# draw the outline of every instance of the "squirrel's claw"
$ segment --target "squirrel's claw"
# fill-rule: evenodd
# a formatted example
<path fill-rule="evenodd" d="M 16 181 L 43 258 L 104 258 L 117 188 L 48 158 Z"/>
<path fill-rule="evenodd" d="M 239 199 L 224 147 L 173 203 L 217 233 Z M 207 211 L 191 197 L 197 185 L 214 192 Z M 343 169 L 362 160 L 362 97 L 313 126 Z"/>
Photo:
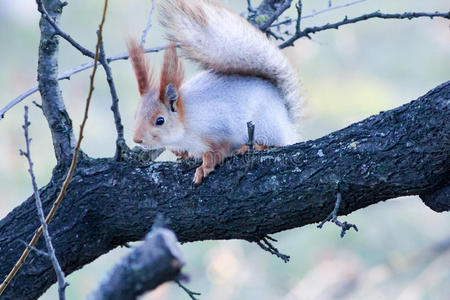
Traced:
<path fill-rule="evenodd" d="M 204 175 L 202 166 L 199 166 L 196 170 L 193 180 L 193 184 L 196 185 L 202 184 L 201 183 Z"/>

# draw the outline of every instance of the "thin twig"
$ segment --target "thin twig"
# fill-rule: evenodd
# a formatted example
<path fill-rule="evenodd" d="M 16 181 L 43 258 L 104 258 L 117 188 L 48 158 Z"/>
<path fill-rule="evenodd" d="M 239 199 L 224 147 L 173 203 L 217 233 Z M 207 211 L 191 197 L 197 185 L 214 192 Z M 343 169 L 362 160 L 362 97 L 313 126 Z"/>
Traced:
<path fill-rule="evenodd" d="M 313 17 L 330 11 L 355 5 L 364 2 L 368 0 L 356 0 L 351 2 L 350 2 L 325 8 L 320 10 L 311 12 L 312 13 L 306 14 L 301 16 L 301 20 Z M 270 27 L 277 27 L 283 25 L 291 25 L 293 22 L 292 18 L 289 18 L 285 20 L 271 25 Z M 300 0 L 298 4 L 296 5 L 302 5 L 301 0 Z"/>
<path fill-rule="evenodd" d="M 42 206 L 42 202 L 40 196 L 38 188 L 33 170 L 33 163 L 31 157 L 30 147 L 31 139 L 29 136 L 29 125 L 31 124 L 28 119 L 28 106 L 25 106 L 24 120 L 24 124 L 23 126 L 26 145 L 26 152 L 20 150 L 20 154 L 26 158 L 28 162 L 29 167 L 28 171 L 30 175 L 33 189 L 34 191 L 35 202 L 39 219 L 43 229 L 43 233 L 46 245 L 48 251 L 48 255 L 55 271 L 58 283 L 58 288 L 59 300 L 65 300 L 65 290 L 68 285 L 65 280 L 65 276 L 63 271 L 56 256 L 55 252 L 50 235 L 49 235 L 47 223 L 46 223 Z M 29 247 L 33 249 L 33 244 Z"/>
<path fill-rule="evenodd" d="M 46 258 L 50 258 L 50 256 L 47 252 L 40 250 L 33 246 L 29 246 L 28 243 L 23 240 L 19 240 L 25 247 L 29 248 L 35 252 L 37 254 Z"/>
<path fill-rule="evenodd" d="M 149 30 L 152 26 L 152 19 L 155 8 L 155 0 L 152 0 L 152 4 L 148 19 L 147 24 L 144 30 L 143 31 L 141 38 L 140 46 L 143 47 L 145 46 L 146 38 Z"/>
<path fill-rule="evenodd" d="M 294 42 L 298 39 L 302 37 L 309 37 L 310 34 L 314 34 L 318 32 L 330 29 L 338 29 L 340 26 L 359 22 L 374 18 L 389 19 L 408 19 L 410 20 L 414 18 L 427 17 L 431 18 L 438 17 L 443 18 L 450 19 L 450 12 L 445 13 L 437 12 L 433 13 L 419 12 L 406 12 L 402 14 L 385 14 L 378 11 L 368 14 L 362 15 L 358 17 L 348 19 L 350 18 L 345 17 L 342 21 L 334 23 L 321 26 L 310 27 L 303 30 L 293 35 L 290 39 L 283 43 L 278 47 L 282 49 L 289 46 L 293 46 Z"/>
<path fill-rule="evenodd" d="M 358 229 L 356 225 L 349 223 L 348 224 L 345 220 L 344 222 L 340 222 L 337 217 L 341 202 L 342 202 L 342 196 L 340 192 L 338 191 L 335 203 L 335 206 L 333 210 L 328 217 L 324 220 L 316 227 L 321 228 L 322 228 L 325 223 L 329 221 L 334 223 L 339 227 L 341 228 L 341 233 L 340 235 L 342 239 L 345 236 L 346 232 L 352 228 L 356 231 L 358 231 Z"/>
<path fill-rule="evenodd" d="M 5 113 L 9 111 L 13 107 L 25 99 L 39 90 L 37 85 L 36 86 L 23 93 L 14 99 L 3 108 L 0 111 L 0 120 L 4 118 Z M 61 74 L 58 78 L 58 80 L 70 79 L 72 75 L 79 73 L 83 71 L 91 68 L 94 66 L 94 62 L 89 62 L 84 64 L 83 64 L 69 70 Z M 129 58 L 128 52 L 109 57 L 106 59 L 108 63 L 119 60 L 125 60 Z M 167 46 L 159 46 L 157 47 L 147 48 L 143 51 L 146 53 L 155 53 L 163 50 L 167 48 Z"/>
<path fill-rule="evenodd" d="M 247 0 L 247 8 L 250 13 L 255 13 L 256 11 L 256 10 L 253 6 L 251 2 L 251 0 Z"/>
<path fill-rule="evenodd" d="M 281 4 L 278 8 L 269 18 L 264 24 L 259 27 L 261 31 L 266 31 L 281 14 L 282 14 L 291 6 L 292 0 L 286 0 L 285 2 Z"/>
<path fill-rule="evenodd" d="M 367 1 L 368 0 L 356 0 L 354 1 L 342 4 L 329 7 L 316 11 L 314 11 L 308 14 L 302 16 L 302 19 L 310 18 L 330 11 L 342 8 L 347 7 Z"/>
<path fill-rule="evenodd" d="M 197 300 L 199 299 L 195 296 L 200 296 L 201 294 L 202 293 L 195 292 L 189 289 L 185 286 L 178 280 L 175 280 L 175 283 L 177 283 L 177 285 L 185 291 L 192 300 Z"/>
<path fill-rule="evenodd" d="M 301 0 L 299 0 L 297 4 L 296 5 L 297 15 L 297 19 L 295 27 L 296 33 L 300 32 L 301 30 L 302 11 L 303 5 Z"/>
<path fill-rule="evenodd" d="M 282 25 L 291 25 L 293 21 L 292 18 L 289 18 L 283 21 L 278 22 L 271 25 L 270 27 L 278 27 Z"/>
<path fill-rule="evenodd" d="M 50 17 L 43 4 L 42 5 L 42 0 L 36 0 L 38 10 L 41 14 L 43 18 L 47 20 L 52 26 L 55 30 L 55 34 L 59 35 L 60 36 L 67 41 L 84 55 L 89 57 L 94 58 L 95 54 L 75 41 L 70 35 L 64 32 L 54 20 Z"/>
<path fill-rule="evenodd" d="M 124 139 L 124 128 L 121 119 L 119 108 L 119 100 L 112 74 L 112 71 L 106 58 L 103 41 L 102 41 L 100 45 L 100 54 L 99 58 L 102 65 L 105 71 L 108 85 L 110 89 L 110 93 L 112 98 L 112 102 L 111 109 L 113 113 L 115 125 L 117 133 L 116 146 L 116 152 L 115 156 L 116 160 L 121 161 L 121 153 L 123 153 L 123 147 L 127 147 Z"/>
<path fill-rule="evenodd" d="M 277 240 L 269 236 L 264 236 L 264 237 L 257 241 L 256 242 L 262 249 L 276 256 L 281 259 L 286 263 L 290 261 L 290 257 L 291 256 L 280 253 L 278 249 L 276 247 L 275 248 L 271 242 L 277 242 Z"/>
<path fill-rule="evenodd" d="M 100 46 L 102 39 L 102 34 L 103 26 L 105 21 L 107 8 L 108 4 L 108 0 L 105 0 L 104 5 L 102 18 L 99 26 L 96 49 L 94 59 L 94 67 L 90 79 L 90 86 L 85 109 L 83 120 L 80 128 L 79 137 L 68 173 L 62 185 L 60 192 L 45 220 L 47 224 L 52 220 L 65 195 L 68 186 L 76 167 L 85 125 L 87 120 L 92 95 L 94 88 L 94 80 L 97 69 L 97 64 L 99 56 Z M 23 264 L 30 253 L 31 249 L 27 247 L 11 271 L 3 282 L 0 287 L 0 295 L 1 295 Z M 43 231 L 43 226 L 40 226 L 33 236 L 29 244 L 30 247 L 35 245 Z"/>

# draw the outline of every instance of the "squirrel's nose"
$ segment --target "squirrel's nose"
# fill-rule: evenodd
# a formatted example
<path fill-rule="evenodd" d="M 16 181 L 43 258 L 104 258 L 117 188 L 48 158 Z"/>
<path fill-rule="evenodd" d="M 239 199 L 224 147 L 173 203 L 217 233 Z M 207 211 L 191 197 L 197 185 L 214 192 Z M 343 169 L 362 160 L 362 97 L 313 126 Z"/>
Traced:
<path fill-rule="evenodd" d="M 143 142 L 142 138 L 134 137 L 133 136 L 133 141 L 138 144 L 142 144 Z"/>

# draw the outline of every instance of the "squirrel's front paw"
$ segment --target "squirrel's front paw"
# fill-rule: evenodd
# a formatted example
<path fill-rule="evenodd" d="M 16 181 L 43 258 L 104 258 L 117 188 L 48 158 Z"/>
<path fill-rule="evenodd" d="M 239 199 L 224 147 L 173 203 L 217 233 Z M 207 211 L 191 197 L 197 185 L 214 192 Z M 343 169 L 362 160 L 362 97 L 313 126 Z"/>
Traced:
<path fill-rule="evenodd" d="M 202 179 L 207 177 L 214 169 L 207 166 L 201 165 L 196 170 L 193 181 L 194 184 L 197 185 L 201 183 L 202 183 Z"/>
<path fill-rule="evenodd" d="M 204 174 L 202 166 L 199 166 L 196 170 L 193 180 L 193 182 L 196 186 L 197 185 L 201 184 Z"/>

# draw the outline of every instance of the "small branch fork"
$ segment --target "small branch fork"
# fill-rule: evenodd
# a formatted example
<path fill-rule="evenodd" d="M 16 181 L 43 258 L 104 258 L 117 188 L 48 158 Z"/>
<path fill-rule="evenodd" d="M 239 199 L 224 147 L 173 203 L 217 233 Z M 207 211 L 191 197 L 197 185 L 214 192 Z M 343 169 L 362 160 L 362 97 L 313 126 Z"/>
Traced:
<path fill-rule="evenodd" d="M 16 105 L 25 99 L 39 90 L 37 85 L 23 93 L 14 99 L 4 107 L 0 111 L 0 120 L 3 119 L 6 113 L 7 112 Z M 83 64 L 73 68 L 65 72 L 58 76 L 57 81 L 61 80 L 70 79 L 72 75 L 74 75 L 83 71 L 91 68 L 94 66 L 94 62 L 90 62 Z M 117 55 L 105 58 L 108 63 L 110 63 L 119 60 L 125 60 L 129 58 L 129 53 L 123 53 Z M 167 46 L 157 46 L 159 47 L 145 48 L 144 51 L 146 53 L 154 53 L 159 52 L 167 48 Z"/>
<path fill-rule="evenodd" d="M 337 29 L 341 26 L 348 24 L 351 24 L 375 18 L 386 19 L 406 19 L 410 20 L 414 18 L 428 17 L 432 19 L 436 17 L 450 19 L 450 12 L 444 13 L 436 12 L 432 13 L 420 12 L 406 12 L 402 14 L 385 14 L 378 11 L 368 14 L 362 15 L 358 17 L 352 18 L 345 17 L 342 21 L 321 26 L 309 27 L 297 32 L 290 38 L 279 46 L 281 49 L 285 48 L 289 46 L 293 46 L 294 42 L 300 38 L 305 37 L 311 38 L 309 34 L 314 34 L 318 32 L 330 29 Z"/>
<path fill-rule="evenodd" d="M 117 133 L 116 152 L 116 158 L 120 161 L 120 154 L 122 153 L 124 142 L 123 126 L 121 120 L 121 118 L 118 106 L 119 101 L 112 75 L 112 72 L 107 59 L 104 51 L 103 42 L 100 45 L 100 55 L 101 56 L 97 57 L 97 53 L 92 52 L 75 41 L 71 36 L 64 32 L 54 20 L 50 17 L 43 4 L 42 5 L 42 0 L 36 0 L 38 10 L 41 14 L 43 18 L 47 20 L 52 26 L 54 29 L 56 34 L 60 36 L 67 41 L 84 55 L 96 60 L 97 61 L 100 62 L 104 69 L 107 77 L 107 81 L 109 86 L 112 99 L 112 103 L 111 110 L 113 111 L 115 124 Z"/>
<path fill-rule="evenodd" d="M 316 227 L 321 228 L 322 228 L 325 223 L 329 221 L 334 223 L 335 224 L 339 227 L 341 227 L 341 233 L 340 235 L 342 239 L 345 236 L 346 232 L 352 228 L 356 231 L 358 231 L 358 229 L 356 225 L 349 223 L 348 224 L 345 220 L 344 222 L 340 222 L 337 217 L 340 205 L 342 201 L 342 196 L 340 192 L 338 191 L 334 209 L 333 210 L 328 217 L 324 220 Z"/>
<path fill-rule="evenodd" d="M 333 6 L 330 0 L 327 8 L 302 16 L 302 0 L 298 0 L 296 5 L 297 11 L 297 19 L 295 25 L 295 34 L 288 36 L 288 39 L 278 46 L 282 49 L 294 45 L 295 41 L 303 37 L 311 38 L 310 35 L 322 31 L 330 29 L 338 29 L 340 26 L 359 22 L 374 18 L 387 19 L 410 19 L 423 17 L 436 18 L 443 18 L 450 19 L 450 11 L 445 13 L 437 12 L 430 13 L 424 12 L 409 12 L 394 14 L 386 14 L 378 11 L 371 13 L 362 15 L 358 17 L 352 18 L 345 17 L 342 21 L 330 24 L 330 23 L 320 26 L 309 27 L 302 30 L 300 28 L 300 23 L 302 19 L 308 18 L 337 9 L 346 7 L 367 1 L 365 0 L 354 0 L 346 3 Z M 273 12 L 269 18 L 263 25 L 259 26 L 259 29 L 278 39 L 285 40 L 282 36 L 278 35 L 271 30 L 272 27 L 278 27 L 282 25 L 290 25 L 294 23 L 293 18 L 288 18 L 275 24 L 273 23 L 292 5 L 292 0 L 278 1 L 280 6 Z M 251 1 L 247 1 L 247 8 L 249 12 L 249 19 L 254 20 L 258 15 L 264 13 L 259 11 L 261 7 L 266 5 L 265 1 L 256 9 L 251 5 Z"/>
<path fill-rule="evenodd" d="M 280 253 L 278 249 L 276 247 L 275 248 L 271 242 L 278 242 L 277 240 L 267 235 L 263 237 L 258 241 L 256 241 L 256 244 L 262 248 L 264 250 L 276 256 L 281 259 L 286 263 L 288 263 L 290 259 L 290 257 L 291 256 Z"/>
<path fill-rule="evenodd" d="M 94 80 L 96 74 L 102 37 L 103 26 L 105 21 L 108 4 L 108 0 L 105 0 L 104 4 L 103 13 L 97 34 L 98 37 L 94 59 L 94 67 L 90 79 L 90 84 L 83 120 L 80 129 L 78 141 L 74 152 L 71 164 L 58 196 L 53 205 L 44 222 L 47 224 L 52 220 L 66 193 L 67 188 L 75 170 L 80 150 L 81 142 L 83 138 L 84 129 L 88 118 L 88 113 L 94 87 Z M 21 256 L 9 274 L 0 286 L 0 296 L 24 263 L 30 253 L 31 249 L 37 242 L 43 231 L 43 226 L 40 226 L 33 236 L 28 247 L 24 250 Z"/>
<path fill-rule="evenodd" d="M 269 18 L 264 24 L 259 27 L 261 31 L 266 31 L 278 18 L 279 17 L 291 6 L 292 2 L 292 0 L 285 0 Z M 251 6 L 251 3 L 248 3 L 249 7 Z"/>
<path fill-rule="evenodd" d="M 28 107 L 25 105 L 24 123 L 23 127 L 26 145 L 26 151 L 20 150 L 20 154 L 26 158 L 28 162 L 29 167 L 28 171 L 30 175 L 33 188 L 36 206 L 38 215 L 41 225 L 43 229 L 43 233 L 48 253 L 42 251 L 37 249 L 33 249 L 34 247 L 30 245 L 29 247 L 39 253 L 45 253 L 50 259 L 56 274 L 57 279 L 58 283 L 58 289 L 59 299 L 64 300 L 65 298 L 65 289 L 69 285 L 65 280 L 65 276 L 59 263 L 55 253 L 51 238 L 48 231 L 48 227 L 45 219 L 40 196 L 38 188 L 33 170 L 33 161 L 32 163 L 30 148 L 31 138 L 29 138 L 29 125 L 31 124 L 28 119 Z"/>
<path fill-rule="evenodd" d="M 38 255 L 43 257 L 48 258 L 50 257 L 48 253 L 39 249 L 37 249 L 37 248 L 33 246 L 29 246 L 25 241 L 21 240 L 18 241 L 21 243 L 26 247 L 29 248 L 34 251 L 34 253 L 38 254 Z"/>
<path fill-rule="evenodd" d="M 91 58 L 95 58 L 95 53 L 92 52 L 78 43 L 68 34 L 63 31 L 59 26 L 50 16 L 44 6 L 42 2 L 42 0 L 36 0 L 37 8 L 40 13 L 41 13 L 42 17 L 46 20 L 51 24 L 55 31 L 55 34 L 60 36 L 70 43 L 70 44 L 82 53 L 82 54 Z"/>
<path fill-rule="evenodd" d="M 155 6 L 155 0 L 152 0 L 151 10 L 150 11 L 146 27 L 145 28 L 142 33 L 140 44 L 140 46 L 144 48 L 145 47 L 146 39 L 148 32 L 152 26 L 153 12 L 154 14 Z"/>
<path fill-rule="evenodd" d="M 310 34 L 314 34 L 318 32 L 330 29 L 338 29 L 340 26 L 367 20 L 372 18 L 393 19 L 409 19 L 421 17 L 431 17 L 429 18 L 440 17 L 450 19 L 450 12 L 446 13 L 419 13 L 389 14 L 384 14 L 377 12 L 350 19 L 346 17 L 341 21 L 336 23 L 313 27 L 300 30 L 300 21 L 329 11 L 354 5 L 367 0 L 356 0 L 351 2 L 339 5 L 328 7 L 324 9 L 304 15 L 298 14 L 296 25 L 296 31 L 294 35 L 280 45 L 280 48 L 285 48 L 294 44 L 297 39 L 304 37 L 310 38 Z M 5 113 L 17 104 L 29 96 L 38 91 L 38 87 L 35 86 L 17 97 L 0 110 L 0 120 L 4 118 Z M 50 23 L 57 27 L 56 33 L 66 39 L 85 55 L 93 58 L 90 51 L 77 43 L 59 27 L 48 15 L 44 13 L 44 17 L 51 20 Z M 92 67 L 94 63 L 90 62 L 74 68 L 60 75 L 57 80 L 69 79 L 73 75 Z M 273 23 L 288 7 L 283 11 L 277 10 L 269 21 L 273 20 L 270 25 L 264 30 L 268 32 L 270 28 L 279 26 L 292 24 L 294 20 L 290 19 L 274 24 Z M 108 63 L 118 60 L 128 59 L 128 53 L 118 55 L 106 58 Z M 168 46 L 159 46 L 161 47 L 146 48 L 145 53 L 159 52 Z M 253 15 L 258 12 L 251 4 L 250 0 L 248 0 L 248 10 Z M 301 12 L 302 2 L 301 0 L 296 5 L 298 13 Z M 141 38 L 145 44 L 146 28 Z M 272 32 L 268 33 L 279 39 L 281 38 Z M 148 23 L 151 27 L 151 16 Z M 261 25 L 264 28 L 266 24 Z M 287 7 L 283 5 L 279 7 Z M 40 0 L 36 2 L 41 2 Z"/>
<path fill-rule="evenodd" d="M 195 292 L 189 289 L 184 285 L 179 281 L 181 280 L 175 280 L 175 283 L 186 292 L 191 299 L 192 300 L 197 300 L 199 299 L 195 296 L 201 296 L 201 293 Z"/>

